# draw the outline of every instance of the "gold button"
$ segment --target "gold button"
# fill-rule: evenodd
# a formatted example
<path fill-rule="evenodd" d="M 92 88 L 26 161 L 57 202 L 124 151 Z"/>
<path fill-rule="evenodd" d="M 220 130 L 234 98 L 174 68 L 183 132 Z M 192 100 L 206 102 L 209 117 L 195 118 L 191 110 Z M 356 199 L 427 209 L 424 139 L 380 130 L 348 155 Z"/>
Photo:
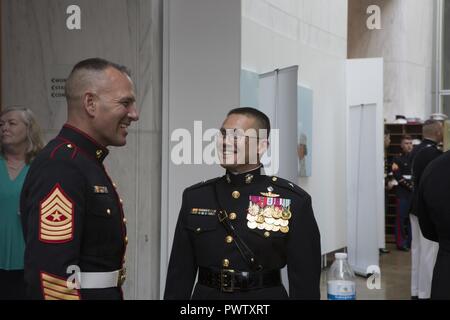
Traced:
<path fill-rule="evenodd" d="M 123 218 L 123 223 L 126 224 L 127 224 L 127 219 L 125 218 Z"/>
<path fill-rule="evenodd" d="M 240 192 L 239 191 L 235 191 L 232 193 L 232 197 L 235 199 L 238 199 L 240 196 Z"/>
<path fill-rule="evenodd" d="M 111 215 L 111 210 L 110 209 L 106 209 L 108 210 L 106 211 L 108 215 Z"/>
<path fill-rule="evenodd" d="M 273 181 L 275 182 L 279 179 L 277 177 L 273 177 L 272 180 Z"/>
<path fill-rule="evenodd" d="M 117 189 L 117 187 L 118 187 L 116 183 L 113 183 L 113 187 Z"/>
<path fill-rule="evenodd" d="M 101 158 L 103 154 L 103 151 L 101 150 L 97 150 L 96 153 L 97 158 Z"/>
<path fill-rule="evenodd" d="M 123 204 L 123 199 L 119 199 L 120 204 Z"/>
<path fill-rule="evenodd" d="M 224 259 L 223 262 L 223 266 L 224 268 L 228 268 L 230 265 L 230 261 L 228 259 Z"/>
<path fill-rule="evenodd" d="M 202 229 L 200 227 L 196 229 L 196 233 L 200 233 Z"/>
<path fill-rule="evenodd" d="M 127 246 L 128 242 L 128 237 L 126 236 L 124 240 L 124 241 Z"/>
<path fill-rule="evenodd" d="M 269 238 L 270 236 L 270 232 L 266 231 L 264 234 L 264 237 Z"/>
<path fill-rule="evenodd" d="M 67 148 L 72 149 L 73 149 L 73 145 L 71 144 L 69 144 L 68 143 Z"/>
<path fill-rule="evenodd" d="M 237 216 L 236 213 L 233 212 L 229 214 L 229 219 L 232 220 L 236 220 Z"/>
<path fill-rule="evenodd" d="M 226 243 L 228 243 L 228 244 L 232 243 L 234 239 L 233 238 L 232 236 L 227 236 L 225 239 Z"/>

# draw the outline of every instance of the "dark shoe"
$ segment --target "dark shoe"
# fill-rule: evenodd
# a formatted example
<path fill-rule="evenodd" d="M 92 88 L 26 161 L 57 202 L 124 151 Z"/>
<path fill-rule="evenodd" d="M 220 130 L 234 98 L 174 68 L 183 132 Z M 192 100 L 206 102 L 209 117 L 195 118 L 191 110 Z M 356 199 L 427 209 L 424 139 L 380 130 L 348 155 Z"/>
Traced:
<path fill-rule="evenodd" d="M 390 250 L 389 250 L 385 248 L 380 248 L 379 251 L 380 254 L 386 254 L 390 253 Z"/>
<path fill-rule="evenodd" d="M 409 252 L 411 250 L 407 247 L 405 246 L 403 247 L 399 247 L 398 250 L 406 252 Z"/>
<path fill-rule="evenodd" d="M 411 300 L 419 300 L 419 297 L 417 296 L 411 296 Z"/>

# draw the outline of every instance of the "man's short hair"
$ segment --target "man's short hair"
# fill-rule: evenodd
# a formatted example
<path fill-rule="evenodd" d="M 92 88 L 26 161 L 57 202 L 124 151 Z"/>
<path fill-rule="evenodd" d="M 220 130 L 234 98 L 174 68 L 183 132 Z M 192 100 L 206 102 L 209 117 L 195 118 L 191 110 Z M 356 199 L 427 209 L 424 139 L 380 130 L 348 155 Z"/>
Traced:
<path fill-rule="evenodd" d="M 73 68 L 67 80 L 65 88 L 65 93 L 67 100 L 75 98 L 74 95 L 74 86 L 77 85 L 73 82 L 77 82 L 75 79 L 78 72 L 83 70 L 88 71 L 100 72 L 105 70 L 109 68 L 113 68 L 131 77 L 131 74 L 128 68 L 126 67 L 101 58 L 91 58 L 78 62 Z"/>
<path fill-rule="evenodd" d="M 404 135 L 401 137 L 401 141 L 408 140 L 413 140 L 412 136 L 408 135 Z"/>
<path fill-rule="evenodd" d="M 439 131 L 437 130 L 441 130 L 442 126 L 442 121 L 433 119 L 429 119 L 425 121 L 422 128 L 423 135 L 426 136 L 434 135 Z"/>
<path fill-rule="evenodd" d="M 255 118 L 258 124 L 259 129 L 263 129 L 267 130 L 267 137 L 269 137 L 271 128 L 270 125 L 270 121 L 266 114 L 254 108 L 247 107 L 243 107 L 241 108 L 236 108 L 230 111 L 227 115 L 227 117 L 233 114 L 245 115 L 246 116 Z"/>
<path fill-rule="evenodd" d="M 131 74 L 128 68 L 122 65 L 117 64 L 113 62 L 100 58 L 90 58 L 85 60 L 84 60 L 77 63 L 73 68 L 71 73 L 72 75 L 75 71 L 83 69 L 87 70 L 102 71 L 110 67 L 116 69 L 121 72 L 131 76 Z"/>

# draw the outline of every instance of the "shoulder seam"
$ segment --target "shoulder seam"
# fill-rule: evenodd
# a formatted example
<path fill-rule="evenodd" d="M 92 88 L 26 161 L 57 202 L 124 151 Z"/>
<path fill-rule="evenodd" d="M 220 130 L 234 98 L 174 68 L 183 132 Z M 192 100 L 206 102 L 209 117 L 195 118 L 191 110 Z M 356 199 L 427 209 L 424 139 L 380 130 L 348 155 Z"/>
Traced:
<path fill-rule="evenodd" d="M 221 179 L 221 177 L 218 177 L 198 183 L 186 188 L 186 191 L 191 190 L 197 189 L 197 188 L 209 185 Z"/>

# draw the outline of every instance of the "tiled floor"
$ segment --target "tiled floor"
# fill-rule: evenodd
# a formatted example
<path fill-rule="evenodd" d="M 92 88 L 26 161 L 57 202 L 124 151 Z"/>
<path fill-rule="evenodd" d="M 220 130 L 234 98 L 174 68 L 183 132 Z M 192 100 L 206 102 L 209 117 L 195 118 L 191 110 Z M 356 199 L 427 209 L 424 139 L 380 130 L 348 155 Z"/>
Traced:
<path fill-rule="evenodd" d="M 357 299 L 360 300 L 409 300 L 411 295 L 410 290 L 411 264 L 411 256 L 410 252 L 405 252 L 396 250 L 395 245 L 388 245 L 387 247 L 391 252 L 380 256 L 381 282 L 381 289 L 377 290 L 377 289 L 370 290 L 366 285 L 367 279 L 362 277 L 357 277 L 356 281 Z M 327 269 L 322 272 L 321 285 L 321 295 L 322 299 L 327 299 L 326 276 Z"/>

